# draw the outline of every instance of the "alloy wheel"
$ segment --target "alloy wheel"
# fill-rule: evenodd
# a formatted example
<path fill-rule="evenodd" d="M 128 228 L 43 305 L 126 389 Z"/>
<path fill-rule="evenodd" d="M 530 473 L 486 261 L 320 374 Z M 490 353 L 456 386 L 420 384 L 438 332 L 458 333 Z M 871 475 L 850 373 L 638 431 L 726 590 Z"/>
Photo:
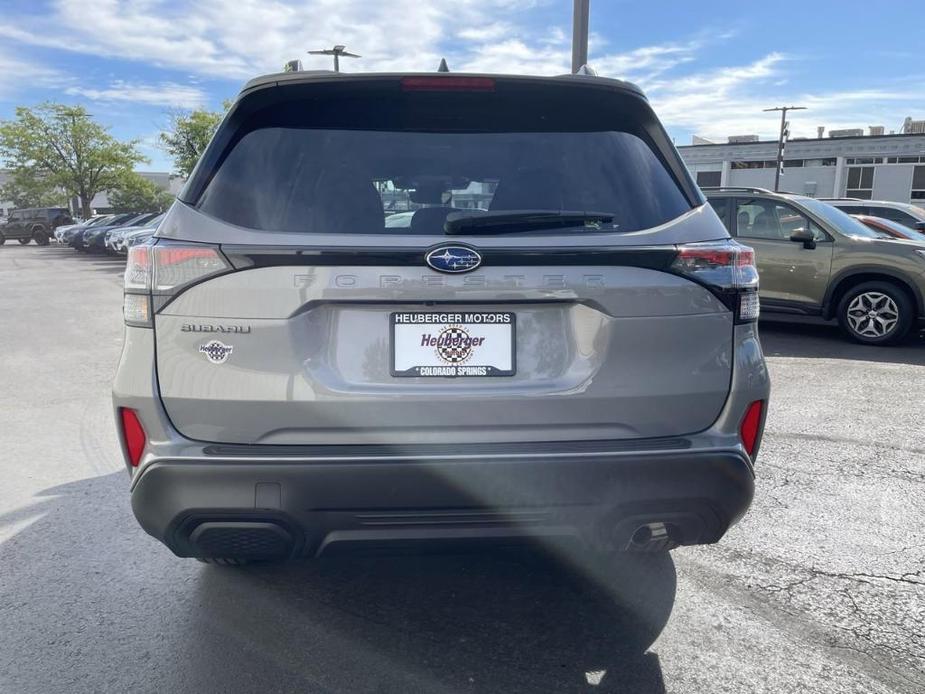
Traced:
<path fill-rule="evenodd" d="M 893 298 L 884 293 L 876 291 L 869 291 L 860 294 L 852 299 L 847 308 L 846 315 L 848 324 L 851 330 L 860 336 L 871 338 L 883 338 L 895 330 L 899 322 L 899 309 Z"/>

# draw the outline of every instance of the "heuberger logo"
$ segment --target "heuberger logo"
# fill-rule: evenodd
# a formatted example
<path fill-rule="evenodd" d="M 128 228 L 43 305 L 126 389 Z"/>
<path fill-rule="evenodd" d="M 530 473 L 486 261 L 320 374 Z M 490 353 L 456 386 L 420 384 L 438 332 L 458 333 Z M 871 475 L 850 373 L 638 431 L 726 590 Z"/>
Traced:
<path fill-rule="evenodd" d="M 438 336 L 428 333 L 422 334 L 421 347 L 440 347 L 465 348 L 481 346 L 485 342 L 485 337 L 469 337 L 468 334 L 450 333 L 445 331 Z"/>
<path fill-rule="evenodd" d="M 251 326 L 243 325 L 221 325 L 199 324 L 183 324 L 181 327 L 181 332 L 208 333 L 250 334 L 251 330 Z"/>
<path fill-rule="evenodd" d="M 480 346 L 485 342 L 485 337 L 476 337 L 470 336 L 467 330 L 459 325 L 451 325 L 442 329 L 436 337 L 430 333 L 423 333 L 421 347 L 434 347 L 436 355 L 445 363 L 455 365 L 464 364 L 473 356 L 475 348 Z"/>

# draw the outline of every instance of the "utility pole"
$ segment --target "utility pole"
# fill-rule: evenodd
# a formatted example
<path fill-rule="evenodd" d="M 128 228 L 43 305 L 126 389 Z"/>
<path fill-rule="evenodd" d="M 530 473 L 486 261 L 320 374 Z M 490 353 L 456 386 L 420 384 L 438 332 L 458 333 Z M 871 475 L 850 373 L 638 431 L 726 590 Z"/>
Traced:
<path fill-rule="evenodd" d="M 310 54 L 317 55 L 329 55 L 333 56 L 334 64 L 334 71 L 339 73 L 339 58 L 344 57 L 359 58 L 362 56 L 345 51 L 347 50 L 345 45 L 335 45 L 332 49 L 312 50 L 306 51 Z"/>
<path fill-rule="evenodd" d="M 779 181 L 782 174 L 785 143 L 789 135 L 789 123 L 786 119 L 786 115 L 788 111 L 799 110 L 806 110 L 806 107 L 792 106 L 784 106 L 764 109 L 763 112 L 772 112 L 781 111 L 781 123 L 778 143 L 777 164 L 775 175 L 775 180 L 774 191 L 779 193 Z"/>
<path fill-rule="evenodd" d="M 576 74 L 580 68 L 588 62 L 589 7 L 591 0 L 574 0 L 573 15 L 573 28 L 571 74 Z"/>

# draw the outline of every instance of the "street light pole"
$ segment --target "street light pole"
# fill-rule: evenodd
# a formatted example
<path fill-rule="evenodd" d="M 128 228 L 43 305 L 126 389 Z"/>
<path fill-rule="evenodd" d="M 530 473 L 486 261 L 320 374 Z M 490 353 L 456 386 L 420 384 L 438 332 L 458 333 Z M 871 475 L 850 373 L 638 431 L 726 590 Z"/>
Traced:
<path fill-rule="evenodd" d="M 573 15 L 572 59 L 571 70 L 572 74 L 576 74 L 581 67 L 587 64 L 588 60 L 589 9 L 590 0 L 574 0 Z"/>
<path fill-rule="evenodd" d="M 806 107 L 792 106 L 784 106 L 764 109 L 763 112 L 770 112 L 781 111 L 781 122 L 778 143 L 774 191 L 779 193 L 779 182 L 783 165 L 783 157 L 786 138 L 789 134 L 788 128 L 789 124 L 786 120 L 786 115 L 788 111 L 797 110 L 806 110 Z"/>

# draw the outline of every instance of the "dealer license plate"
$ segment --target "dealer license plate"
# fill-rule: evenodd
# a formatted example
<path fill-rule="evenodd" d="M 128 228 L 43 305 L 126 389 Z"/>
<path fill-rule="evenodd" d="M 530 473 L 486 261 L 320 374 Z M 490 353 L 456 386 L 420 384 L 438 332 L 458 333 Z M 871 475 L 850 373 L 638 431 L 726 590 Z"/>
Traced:
<path fill-rule="evenodd" d="M 396 377 L 488 377 L 511 376 L 515 374 L 515 314 L 511 312 L 474 312 L 453 310 L 432 312 L 397 312 L 391 314 L 391 374 Z"/>

